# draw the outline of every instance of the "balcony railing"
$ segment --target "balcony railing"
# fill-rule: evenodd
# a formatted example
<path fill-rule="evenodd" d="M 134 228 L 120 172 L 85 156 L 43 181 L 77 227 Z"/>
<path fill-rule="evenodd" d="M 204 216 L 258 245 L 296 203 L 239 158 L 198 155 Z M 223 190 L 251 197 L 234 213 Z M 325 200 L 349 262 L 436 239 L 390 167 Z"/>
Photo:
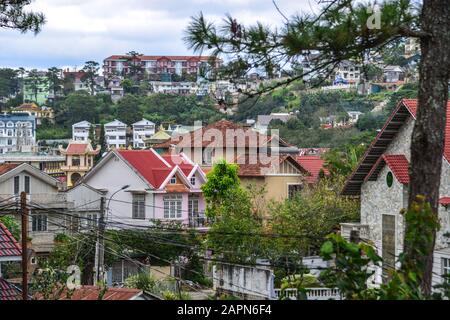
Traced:
<path fill-rule="evenodd" d="M 368 240 L 369 238 L 369 226 L 365 224 L 357 223 L 341 223 L 341 236 L 347 240 L 351 240 L 351 238 L 356 237 L 357 237 L 364 240 Z"/>
<path fill-rule="evenodd" d="M 306 288 L 306 296 L 307 300 L 341 300 L 342 298 L 340 292 L 337 288 Z M 295 288 L 287 288 L 283 290 L 281 289 L 275 289 L 274 291 L 275 295 L 274 299 L 279 299 L 281 298 L 291 300 L 298 300 L 298 290 Z"/>
<path fill-rule="evenodd" d="M 194 217 L 189 217 L 189 227 L 192 228 L 207 228 L 211 225 L 212 221 L 212 220 L 208 218 L 203 214 L 198 215 L 200 216 Z"/>

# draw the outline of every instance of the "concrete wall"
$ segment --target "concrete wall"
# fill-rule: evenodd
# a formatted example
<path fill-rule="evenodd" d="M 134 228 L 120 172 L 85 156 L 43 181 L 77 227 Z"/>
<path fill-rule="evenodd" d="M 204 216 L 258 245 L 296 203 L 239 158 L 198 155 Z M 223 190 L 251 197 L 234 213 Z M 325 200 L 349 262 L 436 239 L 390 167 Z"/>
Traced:
<path fill-rule="evenodd" d="M 217 293 L 223 292 L 248 299 L 268 299 L 272 298 L 274 291 L 273 283 L 274 277 L 273 271 L 270 268 L 233 265 L 223 264 L 213 266 L 213 286 Z"/>

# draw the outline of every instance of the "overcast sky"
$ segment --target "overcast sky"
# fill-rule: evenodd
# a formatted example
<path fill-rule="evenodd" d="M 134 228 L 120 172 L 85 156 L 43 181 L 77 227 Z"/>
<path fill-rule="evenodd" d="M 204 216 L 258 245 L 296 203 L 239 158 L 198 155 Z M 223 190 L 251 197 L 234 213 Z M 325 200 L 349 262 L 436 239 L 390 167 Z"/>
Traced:
<path fill-rule="evenodd" d="M 46 15 L 47 22 L 43 27 L 42 33 L 35 35 L 0 29 L 0 67 L 20 67 L 44 69 L 52 66 L 65 67 L 81 67 L 86 60 L 95 60 L 101 63 L 104 58 L 113 54 L 123 54 L 132 50 L 151 55 L 177 55 L 192 54 L 183 43 L 183 32 L 191 17 L 201 11 L 211 19 L 222 19 L 227 12 L 246 24 L 259 20 L 274 26 L 282 24 L 283 18 L 276 10 L 271 0 L 35 0 L 30 9 L 41 11 Z M 311 12 L 317 0 L 277 0 L 278 7 L 288 16 L 300 11 Z"/>

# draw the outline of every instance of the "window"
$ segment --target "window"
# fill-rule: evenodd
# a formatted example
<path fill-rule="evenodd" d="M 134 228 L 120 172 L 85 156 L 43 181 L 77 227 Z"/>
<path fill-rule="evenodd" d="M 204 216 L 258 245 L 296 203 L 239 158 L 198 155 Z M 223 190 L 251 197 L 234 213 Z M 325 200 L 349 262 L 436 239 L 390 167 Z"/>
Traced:
<path fill-rule="evenodd" d="M 189 217 L 194 217 L 198 216 L 199 208 L 199 199 L 197 195 L 190 195 L 188 201 L 188 209 Z"/>
<path fill-rule="evenodd" d="M 211 164 L 212 160 L 212 150 L 210 149 L 205 149 L 203 152 L 203 163 L 206 164 Z"/>
<path fill-rule="evenodd" d="M 132 218 L 135 219 L 145 219 L 145 194 L 133 194 L 132 205 Z"/>
<path fill-rule="evenodd" d="M 19 176 L 15 176 L 14 179 L 14 194 L 18 195 L 20 191 L 20 178 Z"/>
<path fill-rule="evenodd" d="M 13 131 L 11 130 L 7 130 L 7 134 L 8 136 L 12 136 L 13 135 Z"/>
<path fill-rule="evenodd" d="M 43 214 L 36 214 L 32 215 L 32 231 L 37 232 L 42 232 L 47 231 L 47 215 Z"/>
<path fill-rule="evenodd" d="M 165 196 L 163 199 L 164 203 L 164 218 L 168 219 L 181 218 L 182 214 L 182 196 L 180 195 L 173 195 L 169 196 Z"/>
<path fill-rule="evenodd" d="M 80 166 L 80 160 L 79 156 L 72 156 L 72 166 Z"/>
<path fill-rule="evenodd" d="M 8 145 L 12 145 L 12 139 L 8 139 Z"/>
<path fill-rule="evenodd" d="M 24 190 L 28 195 L 30 192 L 30 176 L 25 176 L 24 179 L 24 186 L 25 190 Z"/>
<path fill-rule="evenodd" d="M 176 181 L 176 176 L 175 176 L 171 177 L 171 178 L 169 183 L 172 184 L 176 184 L 177 180 Z"/>
<path fill-rule="evenodd" d="M 450 275 L 450 258 L 441 258 L 442 274 L 443 275 Z M 450 278 L 446 278 L 448 279 L 446 280 L 450 282 Z"/>
<path fill-rule="evenodd" d="M 190 179 L 190 181 L 191 185 L 195 186 L 196 182 L 196 177 L 194 176 L 193 175 Z"/>
<path fill-rule="evenodd" d="M 87 224 L 87 226 L 91 228 L 95 228 L 98 224 L 98 217 L 96 213 L 91 213 L 93 214 L 87 214 L 86 220 Z"/>
<path fill-rule="evenodd" d="M 298 193 L 302 190 L 302 185 L 300 184 L 291 184 L 289 185 L 288 186 L 288 195 L 289 199 L 292 199 Z"/>
<path fill-rule="evenodd" d="M 393 176 L 392 172 L 389 171 L 386 176 L 386 181 L 387 185 L 389 188 L 392 187 L 393 183 Z"/>

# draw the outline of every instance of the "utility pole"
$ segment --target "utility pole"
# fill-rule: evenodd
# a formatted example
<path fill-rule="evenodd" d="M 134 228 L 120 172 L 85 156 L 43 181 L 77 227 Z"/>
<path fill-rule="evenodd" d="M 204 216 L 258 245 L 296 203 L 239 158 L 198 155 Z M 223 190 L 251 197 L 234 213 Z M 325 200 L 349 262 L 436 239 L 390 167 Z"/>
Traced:
<path fill-rule="evenodd" d="M 97 231 L 96 251 L 95 260 L 95 273 L 96 275 L 94 281 L 94 285 L 99 282 L 104 280 L 104 242 L 105 220 L 105 215 L 104 210 L 105 202 L 105 198 L 102 196 L 100 200 L 100 214 Z"/>
<path fill-rule="evenodd" d="M 27 194 L 25 192 L 21 192 L 20 197 L 21 216 L 22 248 L 22 300 L 28 300 L 28 257 L 27 253 L 28 249 L 27 247 L 28 233 L 28 210 L 26 206 L 27 198 L 26 199 Z"/>

